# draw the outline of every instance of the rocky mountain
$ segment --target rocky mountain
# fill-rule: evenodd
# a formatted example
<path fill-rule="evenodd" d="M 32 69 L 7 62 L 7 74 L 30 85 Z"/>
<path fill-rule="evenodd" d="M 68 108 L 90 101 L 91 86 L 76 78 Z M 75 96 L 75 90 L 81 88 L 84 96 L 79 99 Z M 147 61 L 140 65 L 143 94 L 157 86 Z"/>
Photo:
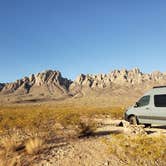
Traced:
<path fill-rule="evenodd" d="M 150 74 L 145 74 L 141 72 L 138 68 L 134 68 L 136 69 L 128 70 L 124 69 L 120 70 L 115 70 L 107 74 L 100 74 L 94 75 L 90 74 L 86 75 L 82 74 L 76 78 L 76 80 L 71 84 L 70 89 L 83 88 L 90 88 L 94 89 L 98 88 L 101 89 L 113 87 L 114 85 L 123 86 L 134 87 L 136 88 L 141 85 L 149 86 L 160 85 L 166 84 L 166 73 L 162 73 L 158 71 L 156 71 Z"/>
<path fill-rule="evenodd" d="M 124 100 L 128 98 L 133 100 L 146 91 L 154 86 L 161 85 L 166 85 L 166 73 L 162 73 L 158 71 L 148 74 L 143 73 L 137 68 L 130 70 L 123 69 L 121 70 L 115 70 L 107 74 L 95 74 L 97 75 L 89 74 L 85 75 L 83 74 L 79 75 L 74 81 L 62 77 L 61 73 L 59 71 L 55 71 L 49 70 L 39 73 L 35 75 L 33 74 L 29 77 L 25 77 L 12 83 L 0 84 L 0 97 L 1 102 L 7 95 L 8 101 L 12 99 L 9 98 L 13 97 L 13 101 L 26 100 L 34 100 L 47 98 L 48 100 L 53 98 L 56 99 L 69 97 L 78 98 L 89 97 L 87 98 L 93 97 L 91 98 L 98 97 L 105 97 L 109 98 L 113 100 L 118 100 L 119 96 L 124 96 Z"/>
<path fill-rule="evenodd" d="M 58 71 L 47 70 L 47 71 L 42 72 L 35 75 L 33 74 L 29 77 L 25 77 L 12 83 L 0 84 L 0 95 L 3 96 L 10 96 L 14 95 L 19 97 L 20 96 L 27 96 L 35 98 L 35 97 L 46 96 L 48 97 L 51 96 L 61 97 L 62 96 L 68 95 L 68 90 L 70 85 L 72 81 L 62 77 L 60 72 Z"/>

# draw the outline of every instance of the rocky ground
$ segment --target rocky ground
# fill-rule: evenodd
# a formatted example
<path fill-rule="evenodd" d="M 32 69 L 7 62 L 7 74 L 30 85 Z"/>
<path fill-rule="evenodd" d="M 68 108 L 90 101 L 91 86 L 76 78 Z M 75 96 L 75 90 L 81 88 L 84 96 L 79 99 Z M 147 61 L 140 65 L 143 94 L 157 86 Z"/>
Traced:
<path fill-rule="evenodd" d="M 121 120 L 112 120 L 108 118 L 104 120 L 100 119 L 96 120 L 100 123 L 101 123 L 101 127 L 98 128 L 93 136 L 88 138 L 84 138 L 71 140 L 66 141 L 66 140 L 50 144 L 50 149 L 46 151 L 48 152 L 43 153 L 36 158 L 33 158 L 32 162 L 36 166 L 91 166 L 109 166 L 107 165 L 113 166 L 120 165 L 118 166 L 127 165 L 126 161 L 121 160 L 115 156 L 109 154 L 109 150 L 103 140 L 106 139 L 110 140 L 112 136 L 110 135 L 115 134 L 123 133 L 124 135 L 147 134 L 151 137 L 155 137 L 154 136 L 163 134 L 166 135 L 166 129 L 165 127 L 161 128 L 159 128 L 155 126 L 151 128 L 148 128 L 144 129 L 143 126 L 130 126 L 125 122 L 123 127 L 119 127 L 118 125 L 120 121 Z M 163 163 L 157 163 L 153 165 L 165 165 L 166 161 L 163 161 Z M 151 163 L 148 164 L 151 165 Z"/>
<path fill-rule="evenodd" d="M 140 165 L 153 166 L 165 166 L 166 162 L 166 155 L 163 154 L 162 153 L 165 153 L 165 146 L 166 142 L 162 140 L 166 135 L 166 126 L 161 127 L 157 126 L 152 126 L 152 128 L 144 128 L 144 126 L 131 126 L 128 122 L 121 120 L 113 120 L 110 118 L 94 118 L 98 127 L 93 132 L 93 134 L 84 136 L 83 137 L 73 136 L 73 130 L 69 129 L 62 129 L 63 133 L 58 135 L 54 135 L 46 140 L 48 140 L 42 146 L 38 152 L 34 154 L 28 154 L 24 149 L 20 149 L 13 153 L 9 153 L 3 158 L 8 158 L 5 164 L 2 164 L 0 159 L 0 166 L 9 166 L 7 165 L 16 166 L 72 166 L 119 166 L 130 165 L 135 166 Z M 145 162 L 144 159 L 140 162 L 140 158 L 136 164 L 137 157 L 130 160 L 126 158 L 126 155 L 131 155 L 132 152 L 126 152 L 124 148 L 129 148 L 133 153 L 136 151 L 131 148 L 139 148 L 136 146 L 140 146 L 145 143 L 145 146 L 140 148 L 145 148 L 145 151 L 140 149 L 142 152 L 146 154 L 146 150 L 152 158 L 145 158 L 146 160 Z M 160 160 L 152 160 L 154 156 L 150 154 L 153 153 L 153 147 L 149 149 L 149 146 L 154 146 L 155 156 L 159 154 L 161 149 L 163 158 L 160 158 Z M 110 147 L 113 147 L 114 149 L 113 153 L 110 153 Z M 152 141 L 152 145 L 151 142 L 147 147 L 147 142 Z M 132 143 L 132 138 L 135 141 Z M 118 125 L 122 122 L 121 126 Z M 133 138 L 137 138 L 135 140 Z M 156 143 L 155 147 L 154 143 Z"/>

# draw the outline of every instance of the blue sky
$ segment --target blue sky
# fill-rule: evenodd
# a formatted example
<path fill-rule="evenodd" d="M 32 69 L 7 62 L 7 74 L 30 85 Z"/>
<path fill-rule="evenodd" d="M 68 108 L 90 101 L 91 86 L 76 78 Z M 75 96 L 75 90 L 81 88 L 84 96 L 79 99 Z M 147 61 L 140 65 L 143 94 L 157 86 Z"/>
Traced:
<path fill-rule="evenodd" d="M 166 0 L 0 0 L 0 82 L 13 81 L 24 76 L 39 72 L 47 69 L 60 70 L 63 76 L 73 79 L 80 73 L 107 73 L 114 69 L 139 67 L 144 72 L 151 72 L 155 70 L 166 71 Z"/>

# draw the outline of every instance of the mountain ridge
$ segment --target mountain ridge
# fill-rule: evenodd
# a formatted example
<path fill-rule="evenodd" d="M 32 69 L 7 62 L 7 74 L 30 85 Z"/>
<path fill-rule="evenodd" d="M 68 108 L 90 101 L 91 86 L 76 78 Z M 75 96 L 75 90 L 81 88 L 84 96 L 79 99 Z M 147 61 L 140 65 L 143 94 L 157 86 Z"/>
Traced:
<path fill-rule="evenodd" d="M 48 70 L 35 74 L 33 74 L 28 77 L 23 77 L 23 78 L 10 83 L 0 83 L 0 96 L 2 96 L 0 99 L 5 96 L 8 96 L 8 100 L 10 100 L 10 96 L 13 96 L 13 98 L 19 98 L 16 100 L 22 100 L 27 97 L 35 99 L 40 98 L 54 98 L 59 99 L 57 98 L 78 97 L 82 97 L 91 95 L 92 96 L 103 96 L 109 94 L 109 96 L 127 95 L 127 92 L 131 91 L 131 97 L 135 95 L 134 92 L 137 94 L 140 94 L 149 89 L 153 87 L 153 86 L 166 85 L 166 74 L 159 71 L 157 71 L 150 73 L 145 73 L 141 72 L 139 68 L 135 68 L 130 70 L 125 69 L 119 70 L 114 70 L 107 74 L 81 74 L 73 81 L 67 78 L 64 78 L 60 72 L 56 70 Z"/>

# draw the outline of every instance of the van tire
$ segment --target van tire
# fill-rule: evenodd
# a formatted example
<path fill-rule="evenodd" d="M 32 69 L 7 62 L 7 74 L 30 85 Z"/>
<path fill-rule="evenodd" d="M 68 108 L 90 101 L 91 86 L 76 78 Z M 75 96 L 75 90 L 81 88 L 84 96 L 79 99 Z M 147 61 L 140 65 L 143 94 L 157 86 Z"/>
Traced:
<path fill-rule="evenodd" d="M 138 124 L 137 119 L 135 116 L 131 116 L 130 115 L 129 120 L 130 125 L 137 125 Z"/>

